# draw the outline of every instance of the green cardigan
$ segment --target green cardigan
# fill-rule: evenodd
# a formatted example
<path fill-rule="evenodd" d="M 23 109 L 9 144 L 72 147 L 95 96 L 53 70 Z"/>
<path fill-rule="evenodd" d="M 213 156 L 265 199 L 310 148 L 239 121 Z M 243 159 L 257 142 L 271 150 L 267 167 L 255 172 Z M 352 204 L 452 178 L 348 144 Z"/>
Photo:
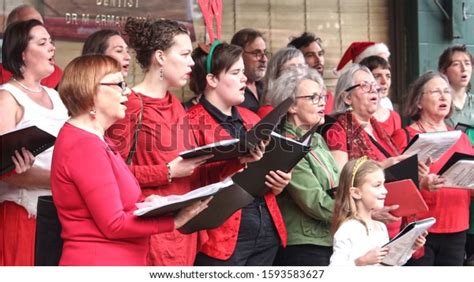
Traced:
<path fill-rule="evenodd" d="M 334 206 L 334 200 L 327 194 L 326 190 L 332 188 L 328 177 L 326 171 L 310 152 L 293 169 L 291 182 L 277 198 L 286 226 L 288 234 L 288 245 L 311 244 L 323 246 L 332 246 L 332 237 L 330 233 L 330 228 Z M 311 146 L 312 150 L 326 166 L 334 181 L 337 186 L 339 179 L 339 169 L 328 148 L 324 140 L 319 134 L 315 133 L 313 136 Z M 285 123 L 283 130 L 283 135 L 292 136 L 299 138 L 305 133 L 291 123 Z"/>

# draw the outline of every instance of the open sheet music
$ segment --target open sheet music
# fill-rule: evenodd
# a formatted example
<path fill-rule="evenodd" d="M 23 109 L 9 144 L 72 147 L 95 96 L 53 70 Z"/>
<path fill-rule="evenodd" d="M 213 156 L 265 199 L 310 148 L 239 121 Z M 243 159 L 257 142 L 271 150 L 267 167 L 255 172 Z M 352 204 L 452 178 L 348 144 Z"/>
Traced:
<path fill-rule="evenodd" d="M 456 131 L 434 132 L 422 133 L 418 134 L 412 139 L 403 153 L 403 155 L 410 155 L 418 154 L 418 160 L 425 163 L 430 155 L 435 162 L 458 141 L 461 136 L 461 131 L 455 130 Z"/>
<path fill-rule="evenodd" d="M 229 186 L 233 184 L 233 182 L 229 177 L 223 181 L 202 187 L 198 189 L 193 190 L 185 194 L 181 195 L 174 195 L 159 197 L 154 200 L 149 202 L 145 202 L 137 203 L 136 205 L 138 209 L 134 211 L 134 214 L 138 216 L 142 216 L 146 217 L 157 216 L 170 213 L 177 211 L 182 208 L 190 205 L 197 201 L 211 196 L 217 193 L 221 189 Z"/>
<path fill-rule="evenodd" d="M 252 128 L 246 132 L 242 139 L 233 139 L 221 141 L 192 149 L 180 153 L 179 156 L 185 159 L 193 158 L 206 155 L 213 155 L 213 157 L 207 160 L 208 163 L 218 161 L 227 160 L 248 154 L 253 149 L 262 141 L 269 139 L 272 132 L 278 125 L 284 115 L 286 115 L 288 109 L 293 103 L 293 99 L 290 97 L 282 102 Z"/>
<path fill-rule="evenodd" d="M 417 238 L 432 226 L 436 221 L 436 219 L 432 217 L 429 218 L 413 222 L 407 225 L 402 231 L 386 244 L 384 246 L 389 247 L 389 253 L 385 257 L 382 262 L 382 264 L 387 265 L 403 265 L 410 258 L 413 251 L 413 246 Z"/>
<path fill-rule="evenodd" d="M 455 188 L 465 188 L 474 189 L 474 160 L 459 160 L 442 174 L 440 175 L 446 179 L 446 187 Z"/>

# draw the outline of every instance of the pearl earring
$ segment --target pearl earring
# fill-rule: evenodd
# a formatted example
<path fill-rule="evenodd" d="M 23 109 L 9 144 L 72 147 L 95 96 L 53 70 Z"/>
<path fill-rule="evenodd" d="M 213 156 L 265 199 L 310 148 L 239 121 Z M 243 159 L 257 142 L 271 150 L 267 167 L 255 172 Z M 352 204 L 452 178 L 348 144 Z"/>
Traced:
<path fill-rule="evenodd" d="M 97 118 L 96 117 L 96 111 L 93 107 L 89 112 L 90 117 L 93 119 Z"/>

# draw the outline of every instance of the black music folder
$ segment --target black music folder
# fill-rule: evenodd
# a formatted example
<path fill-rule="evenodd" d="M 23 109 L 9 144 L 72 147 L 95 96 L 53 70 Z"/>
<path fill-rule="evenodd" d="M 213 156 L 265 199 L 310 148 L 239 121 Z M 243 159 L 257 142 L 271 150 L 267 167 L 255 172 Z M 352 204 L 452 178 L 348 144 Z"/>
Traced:
<path fill-rule="evenodd" d="M 419 187 L 418 170 L 418 158 L 416 154 L 408 158 L 399 162 L 399 163 L 393 165 L 385 169 L 384 169 L 386 181 L 384 182 L 392 182 L 405 179 L 411 179 L 416 186 Z"/>
<path fill-rule="evenodd" d="M 20 150 L 23 146 L 30 151 L 35 156 L 46 150 L 54 145 L 56 137 L 42 130 L 35 126 L 31 126 L 29 127 L 13 131 L 0 136 L 1 152 L 0 175 L 2 175 L 14 169 L 14 164 L 11 158 L 14 154 L 14 150 Z"/>
<path fill-rule="evenodd" d="M 274 148 L 266 152 L 260 161 L 249 164 L 248 168 L 232 177 L 217 183 L 205 186 L 180 196 L 167 196 L 172 199 L 167 203 L 153 207 L 144 207 L 134 212 L 135 215 L 145 217 L 153 217 L 177 212 L 182 208 L 192 204 L 197 201 L 213 196 L 207 208 L 179 229 L 180 232 L 187 234 L 195 232 L 200 230 L 216 228 L 223 224 L 230 216 L 240 209 L 250 204 L 257 197 L 263 196 L 267 191 L 265 184 L 265 175 L 271 170 L 280 170 L 288 172 L 309 152 L 309 147 L 314 129 L 299 140 L 292 140 L 272 132 L 270 143 L 267 147 Z"/>
<path fill-rule="evenodd" d="M 211 196 L 213 197 L 209 203 L 207 208 L 193 218 L 180 228 L 180 232 L 187 234 L 206 229 L 210 229 L 218 227 L 224 223 L 230 216 L 238 210 L 250 204 L 255 199 L 238 185 L 233 182 L 230 177 L 222 181 L 193 190 L 183 195 L 174 195 L 166 196 L 154 202 L 146 202 L 137 204 L 138 209 L 133 212 L 137 216 L 145 218 L 154 217 L 170 214 L 175 214 L 181 209 L 201 200 L 205 199 Z"/>
<path fill-rule="evenodd" d="M 462 123 L 457 123 L 455 127 L 455 130 L 460 130 L 466 133 L 468 129 L 469 130 L 474 130 L 474 126 L 472 125 L 470 125 Z"/>
<path fill-rule="evenodd" d="M 251 163 L 248 164 L 248 168 L 242 172 L 238 173 L 232 177 L 235 183 L 239 184 L 245 190 L 255 197 L 263 197 L 269 188 L 265 184 L 265 177 L 271 169 L 272 171 L 280 170 L 285 172 L 289 172 L 310 150 L 310 145 L 312 137 L 317 127 L 314 127 L 299 140 L 294 140 L 280 135 L 274 132 L 271 135 L 270 143 L 267 147 L 262 159 L 257 162 Z"/>
<path fill-rule="evenodd" d="M 438 174 L 441 175 L 445 172 L 456 163 L 459 161 L 464 160 L 474 160 L 474 156 L 472 155 L 462 153 L 458 152 L 455 152 L 448 160 L 439 171 Z"/>
<path fill-rule="evenodd" d="M 248 205 L 254 201 L 254 197 L 253 197 L 238 185 L 236 183 L 221 189 L 214 195 L 207 208 L 193 218 L 180 228 L 179 231 L 185 234 L 189 234 L 200 230 L 217 228 L 221 225 L 231 216 L 237 211 Z"/>
<path fill-rule="evenodd" d="M 211 154 L 215 156 L 207 160 L 207 162 L 212 162 L 231 159 L 248 154 L 251 149 L 255 148 L 261 141 L 268 140 L 270 137 L 271 133 L 278 125 L 287 112 L 289 107 L 293 104 L 293 99 L 289 97 L 281 103 L 262 119 L 251 129 L 247 131 L 242 139 L 233 139 L 225 140 L 199 147 L 179 153 L 180 156 L 185 159 L 197 157 Z"/>

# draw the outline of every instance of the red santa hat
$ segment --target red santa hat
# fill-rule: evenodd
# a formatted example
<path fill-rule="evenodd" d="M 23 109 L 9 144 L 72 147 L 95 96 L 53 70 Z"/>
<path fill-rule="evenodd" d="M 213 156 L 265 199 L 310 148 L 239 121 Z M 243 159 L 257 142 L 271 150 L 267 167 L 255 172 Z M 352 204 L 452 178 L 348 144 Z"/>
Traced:
<path fill-rule="evenodd" d="M 352 60 L 354 63 L 358 63 L 367 57 L 386 53 L 387 57 L 391 55 L 388 48 L 384 43 L 377 43 L 367 41 L 369 42 L 353 42 L 347 49 L 340 60 L 336 68 L 336 71 L 340 71 L 344 66 Z"/>

